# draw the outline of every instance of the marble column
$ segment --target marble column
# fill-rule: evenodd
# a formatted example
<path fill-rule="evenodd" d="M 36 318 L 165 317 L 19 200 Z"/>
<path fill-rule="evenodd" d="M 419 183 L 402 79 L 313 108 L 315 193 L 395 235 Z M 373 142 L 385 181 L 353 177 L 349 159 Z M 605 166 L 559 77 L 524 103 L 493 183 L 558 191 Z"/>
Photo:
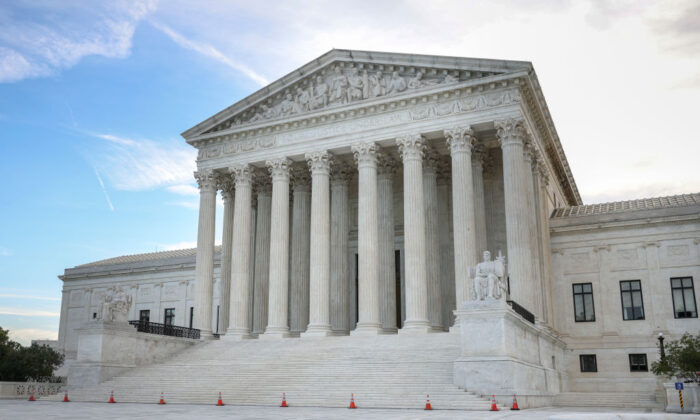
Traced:
<path fill-rule="evenodd" d="M 378 334 L 382 333 L 379 304 L 379 270 L 378 237 L 377 178 L 377 153 L 379 149 L 375 143 L 361 143 L 351 147 L 358 166 L 358 267 L 359 274 L 358 285 L 358 316 L 359 320 L 352 334 Z"/>
<path fill-rule="evenodd" d="M 290 177 L 289 168 L 292 162 L 285 158 L 270 160 L 266 162 L 272 178 L 272 192 L 271 211 L 269 277 L 268 322 L 263 338 L 268 337 L 280 338 L 289 336 L 288 317 L 289 247 L 289 185 Z"/>
<path fill-rule="evenodd" d="M 508 269 L 510 284 L 510 297 L 523 307 L 532 312 L 536 310 L 533 296 L 536 288 L 531 277 L 532 254 L 529 228 L 530 218 L 528 207 L 525 164 L 523 153 L 525 138 L 525 129 L 523 120 L 511 118 L 495 121 L 498 137 L 502 150 L 506 222 L 507 252 Z"/>
<path fill-rule="evenodd" d="M 437 188 L 438 205 L 437 210 L 439 225 L 439 237 L 440 269 L 442 320 L 444 329 L 448 329 L 454 322 L 455 294 L 454 257 L 454 249 L 451 226 L 452 226 L 452 220 L 450 216 L 450 166 L 449 157 L 441 160 L 438 165 Z"/>
<path fill-rule="evenodd" d="M 539 158 L 536 167 L 536 189 L 538 209 L 538 223 L 542 257 L 541 266 L 541 271 L 543 278 L 543 300 L 545 309 L 544 312 L 544 321 L 554 328 L 553 289 L 552 255 L 549 226 L 549 210 L 547 204 L 547 186 L 549 181 L 546 166 L 541 158 Z"/>
<path fill-rule="evenodd" d="M 488 249 L 486 221 L 484 182 L 483 178 L 486 149 L 481 145 L 477 145 L 472 154 L 472 166 L 473 184 L 474 202 L 475 228 L 477 261 L 481 260 L 481 254 Z"/>
<path fill-rule="evenodd" d="M 349 256 L 348 244 L 349 228 L 349 205 L 348 201 L 349 182 L 352 178 L 354 171 L 349 165 L 336 162 L 332 167 L 331 188 L 331 243 L 330 247 L 331 269 L 330 279 L 331 285 L 331 302 L 330 315 L 332 332 L 337 335 L 347 335 L 349 331 L 350 304 L 349 295 L 350 281 L 348 260 Z"/>
<path fill-rule="evenodd" d="M 310 226 L 310 216 L 311 196 L 310 175 L 306 166 L 295 165 L 291 171 L 291 176 L 293 191 L 293 200 L 291 240 L 290 281 L 290 305 L 289 312 L 290 316 L 289 323 L 290 331 L 293 335 L 297 335 L 301 332 L 305 331 L 309 321 L 309 284 Z"/>
<path fill-rule="evenodd" d="M 427 332 L 431 330 L 428 315 L 428 287 L 427 280 L 425 230 L 426 228 L 423 185 L 423 169 L 422 165 L 424 145 L 424 141 L 418 133 L 397 138 L 397 142 L 403 163 L 404 217 L 406 312 L 406 320 L 400 333 L 419 332 Z"/>
<path fill-rule="evenodd" d="M 524 152 L 523 156 L 524 162 L 527 203 L 527 211 L 529 219 L 529 224 L 528 222 L 530 246 L 532 258 L 530 266 L 531 276 L 534 288 L 530 290 L 534 304 L 533 308 L 529 310 L 541 320 L 543 316 L 543 299 L 542 292 L 541 259 L 539 251 L 539 233 L 537 228 L 538 224 L 536 213 L 536 203 L 534 174 L 532 168 L 534 151 L 531 141 L 526 141 L 524 148 Z"/>
<path fill-rule="evenodd" d="M 469 274 L 472 267 L 477 264 L 476 224 L 474 208 L 474 199 L 471 160 L 472 148 L 475 141 L 472 130 L 467 127 L 457 127 L 444 132 L 450 149 L 452 178 L 453 230 L 454 242 L 455 299 L 456 307 L 460 307 L 462 303 L 470 299 L 473 280 Z"/>
<path fill-rule="evenodd" d="M 331 335 L 330 313 L 330 178 L 331 156 L 327 151 L 309 153 L 305 155 L 311 173 L 312 183 L 310 242 L 309 323 L 304 335 L 315 336 L 326 336 Z"/>
<path fill-rule="evenodd" d="M 234 205 L 235 187 L 233 178 L 230 173 L 219 174 L 218 181 L 218 187 L 221 191 L 224 205 L 223 226 L 221 254 L 219 290 L 220 302 L 220 309 L 219 313 L 220 325 L 219 331 L 225 335 L 229 324 L 231 279 L 232 247 L 234 212 Z"/>
<path fill-rule="evenodd" d="M 380 316 L 383 332 L 388 333 L 397 333 L 396 283 L 396 272 L 394 250 L 395 234 L 393 202 L 394 201 L 393 182 L 397 167 L 397 161 L 385 154 L 379 154 L 378 159 L 378 175 L 377 179 L 378 201 L 378 226 L 379 248 L 378 252 L 379 264 Z"/>
<path fill-rule="evenodd" d="M 201 338 L 205 339 L 213 338 L 212 331 L 213 274 L 214 267 L 215 235 L 216 189 L 216 179 L 213 171 L 199 171 L 194 173 L 200 188 L 200 199 L 197 246 L 195 268 L 195 328 L 199 329 Z"/>
<path fill-rule="evenodd" d="M 439 251 L 439 232 L 437 182 L 437 174 L 438 156 L 432 148 L 426 148 L 423 163 L 423 174 L 422 179 L 423 185 L 425 224 L 426 273 L 428 292 L 428 317 L 431 328 L 437 331 L 442 331 L 441 283 L 440 276 L 441 257 Z"/>
<path fill-rule="evenodd" d="M 249 282 L 248 291 L 249 289 L 248 306 L 249 311 L 248 320 L 248 327 L 250 332 L 252 333 L 254 326 L 253 324 L 254 320 L 254 302 L 255 280 L 255 261 L 256 237 L 257 215 L 257 195 L 255 191 L 254 182 L 255 177 L 253 173 L 253 180 L 251 188 L 251 209 L 250 226 L 251 224 L 250 239 L 249 268 L 249 277 L 248 275 Z"/>
<path fill-rule="evenodd" d="M 234 227 L 232 251 L 232 282 L 230 300 L 230 316 L 229 327 L 227 331 L 227 337 L 242 338 L 250 338 L 249 321 L 249 296 L 250 276 L 251 230 L 252 171 L 248 164 L 231 168 L 235 178 L 235 186 L 236 190 L 234 212 Z"/>
<path fill-rule="evenodd" d="M 263 333 L 267 324 L 268 306 L 269 265 L 270 257 L 270 226 L 271 204 L 271 184 L 269 176 L 265 175 L 259 175 L 256 180 L 257 200 L 255 255 L 254 283 L 253 326 L 253 333 L 258 335 Z"/>

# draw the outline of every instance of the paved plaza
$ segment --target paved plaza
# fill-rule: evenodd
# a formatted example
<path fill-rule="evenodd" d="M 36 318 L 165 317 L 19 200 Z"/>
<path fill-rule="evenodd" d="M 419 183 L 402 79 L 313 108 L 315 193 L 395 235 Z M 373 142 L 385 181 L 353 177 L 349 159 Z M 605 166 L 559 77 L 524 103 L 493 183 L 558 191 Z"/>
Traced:
<path fill-rule="evenodd" d="M 68 403 L 39 401 L 31 403 L 26 401 L 12 400 L 0 400 L 0 420 L 67 419 L 75 420 L 84 419 L 99 419 L 103 420 L 118 419 L 145 419 L 166 418 L 170 420 L 189 419 L 321 419 L 325 420 L 342 419 L 505 419 L 532 420 L 651 420 L 700 419 L 698 415 L 684 415 L 660 413 L 646 413 L 640 410 L 603 410 L 576 408 L 548 408 L 517 411 L 481 412 L 450 410 L 437 410 L 365 409 L 359 408 L 355 410 L 335 408 L 295 407 L 286 408 L 251 406 L 229 406 L 219 407 L 213 405 L 165 404 L 167 405 L 120 403 L 115 404 L 99 403 Z"/>

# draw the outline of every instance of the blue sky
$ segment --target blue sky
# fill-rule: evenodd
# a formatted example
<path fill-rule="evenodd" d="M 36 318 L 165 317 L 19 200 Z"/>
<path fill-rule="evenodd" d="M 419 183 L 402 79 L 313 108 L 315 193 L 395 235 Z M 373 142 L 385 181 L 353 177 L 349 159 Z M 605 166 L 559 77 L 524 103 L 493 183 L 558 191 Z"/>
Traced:
<path fill-rule="evenodd" d="M 526 60 L 534 63 L 580 191 L 586 203 L 700 191 L 700 176 L 695 168 L 700 149 L 696 125 L 700 83 L 700 5 L 691 1 L 652 2 L 648 1 L 480 1 L 388 2 L 357 1 L 340 8 L 333 2 L 303 2 L 149 1 L 11 1 L 0 4 L 0 175 L 4 181 L 0 201 L 0 326 L 11 329 L 20 341 L 57 336 L 61 283 L 56 277 L 67 267 L 119 255 L 192 246 L 196 239 L 198 195 L 192 176 L 196 154 L 179 133 L 333 47 Z"/>

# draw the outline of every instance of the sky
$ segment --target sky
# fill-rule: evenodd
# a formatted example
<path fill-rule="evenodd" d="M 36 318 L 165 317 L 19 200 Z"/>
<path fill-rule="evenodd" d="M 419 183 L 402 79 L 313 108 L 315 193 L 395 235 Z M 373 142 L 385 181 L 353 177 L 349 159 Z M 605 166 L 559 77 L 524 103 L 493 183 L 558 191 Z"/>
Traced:
<path fill-rule="evenodd" d="M 363 1 L 183 1 L 11 0 L 0 2 L 0 236 L 0 323 L 19 342 L 57 337 L 62 283 L 57 277 L 67 267 L 120 255 L 192 247 L 196 244 L 198 193 L 193 177 L 196 153 L 178 134 L 332 48 L 369 50 L 532 61 L 584 203 L 594 203 L 700 191 L 700 135 L 697 126 L 700 110 L 700 1 L 609 1 L 501 0 Z"/>

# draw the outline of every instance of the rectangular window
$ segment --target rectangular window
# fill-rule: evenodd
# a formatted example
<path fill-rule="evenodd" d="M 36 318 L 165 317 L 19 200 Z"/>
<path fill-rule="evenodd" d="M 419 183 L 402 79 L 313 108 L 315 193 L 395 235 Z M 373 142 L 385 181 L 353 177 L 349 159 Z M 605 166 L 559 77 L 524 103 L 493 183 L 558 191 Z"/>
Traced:
<path fill-rule="evenodd" d="M 164 311 L 164 325 L 168 326 L 172 326 L 174 322 L 175 312 L 175 308 L 166 308 Z"/>
<path fill-rule="evenodd" d="M 671 278 L 671 284 L 674 314 L 674 318 L 696 318 L 698 317 L 695 299 L 693 277 L 683 277 L 681 278 Z"/>
<path fill-rule="evenodd" d="M 620 281 L 621 298 L 622 306 L 623 320 L 641 320 L 645 319 L 641 286 L 640 280 L 631 280 L 629 281 Z"/>
<path fill-rule="evenodd" d="M 591 322 L 595 321 L 595 316 L 593 296 L 591 283 L 580 283 L 578 284 L 573 284 L 574 311 L 575 315 L 575 322 Z"/>
<path fill-rule="evenodd" d="M 580 368 L 581 372 L 597 372 L 597 366 L 596 355 L 592 354 L 583 355 L 583 354 L 579 356 L 580 360 Z"/>
<path fill-rule="evenodd" d="M 150 310 L 140 310 L 139 315 L 139 321 L 142 323 L 148 323 L 150 319 Z"/>
<path fill-rule="evenodd" d="M 647 362 L 647 358 L 646 354 L 629 354 L 629 358 L 630 370 L 632 372 L 647 372 L 648 370 Z"/>

